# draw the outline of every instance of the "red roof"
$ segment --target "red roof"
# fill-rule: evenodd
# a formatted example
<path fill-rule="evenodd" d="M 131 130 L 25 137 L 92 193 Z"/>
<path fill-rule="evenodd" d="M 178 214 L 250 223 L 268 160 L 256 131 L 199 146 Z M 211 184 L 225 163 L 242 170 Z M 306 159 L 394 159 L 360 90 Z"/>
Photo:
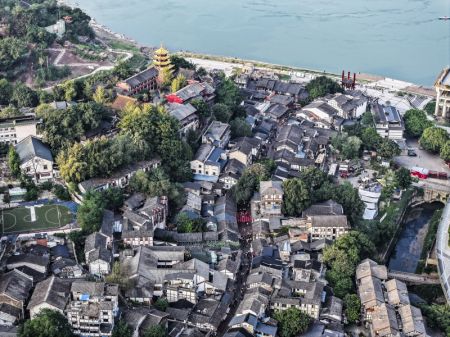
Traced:
<path fill-rule="evenodd" d="M 183 102 L 183 100 L 181 98 L 174 94 L 170 94 L 166 96 L 167 101 L 170 103 L 177 103 L 182 104 Z"/>

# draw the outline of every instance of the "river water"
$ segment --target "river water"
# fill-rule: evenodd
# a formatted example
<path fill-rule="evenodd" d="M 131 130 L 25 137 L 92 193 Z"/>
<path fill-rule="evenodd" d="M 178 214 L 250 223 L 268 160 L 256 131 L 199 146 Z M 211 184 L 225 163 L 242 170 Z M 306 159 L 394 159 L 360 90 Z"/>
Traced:
<path fill-rule="evenodd" d="M 407 214 L 406 222 L 400 234 L 398 241 L 389 261 L 388 268 L 391 270 L 406 272 L 415 273 L 421 254 L 424 241 L 429 227 L 429 223 L 435 211 L 444 207 L 439 203 L 435 203 L 431 204 L 424 204 L 419 207 L 410 209 Z"/>
<path fill-rule="evenodd" d="M 440 70 L 450 63 L 450 21 L 441 21 L 436 18 L 450 15 L 450 0 L 222 0 L 67 0 L 67 2 L 78 5 L 98 22 L 143 44 L 154 46 L 163 43 L 171 50 L 185 50 L 250 59 L 340 73 L 343 69 L 380 75 L 431 86 Z"/>

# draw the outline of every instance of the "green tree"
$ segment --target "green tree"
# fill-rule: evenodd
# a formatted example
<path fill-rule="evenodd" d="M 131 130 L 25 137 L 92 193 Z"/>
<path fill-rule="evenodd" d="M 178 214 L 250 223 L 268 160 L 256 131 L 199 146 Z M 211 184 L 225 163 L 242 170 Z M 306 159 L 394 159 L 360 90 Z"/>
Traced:
<path fill-rule="evenodd" d="M 72 199 L 71 198 L 69 191 L 64 186 L 57 184 L 56 183 L 53 187 L 53 192 L 57 198 L 64 201 L 68 201 Z"/>
<path fill-rule="evenodd" d="M 26 54 L 27 50 L 27 46 L 25 42 L 21 39 L 14 37 L 6 37 L 1 39 L 0 40 L 0 69 L 12 69 L 22 58 Z"/>
<path fill-rule="evenodd" d="M 205 68 L 201 67 L 200 67 L 196 70 L 196 74 L 201 77 L 206 76 L 208 74 Z"/>
<path fill-rule="evenodd" d="M 280 329 L 280 333 L 279 333 L 281 337 L 294 337 L 303 333 L 306 332 L 312 320 L 308 315 L 296 308 L 288 308 L 290 309 L 277 311 L 274 313 L 274 317 L 278 322 Z"/>
<path fill-rule="evenodd" d="M 119 285 L 121 289 L 129 289 L 132 285 L 132 281 L 125 275 L 123 273 L 121 269 L 121 266 L 119 261 L 115 261 L 113 264 L 111 273 L 105 278 L 106 282 L 111 283 L 117 284 Z"/>
<path fill-rule="evenodd" d="M 88 234 L 98 231 L 101 225 L 103 214 L 103 210 L 105 206 L 105 202 L 101 192 L 93 191 L 88 191 L 84 196 L 81 204 L 78 209 L 77 216 L 77 221 L 84 232 Z"/>
<path fill-rule="evenodd" d="M 138 171 L 131 177 L 130 181 L 129 186 L 132 191 L 139 192 L 147 192 L 148 188 L 149 180 L 147 175 L 144 171 L 140 170 L 139 171 Z"/>
<path fill-rule="evenodd" d="M 353 278 L 355 274 L 357 264 L 363 259 L 372 256 L 375 252 L 375 247 L 371 240 L 363 233 L 356 231 L 352 231 L 338 238 L 331 246 L 327 246 L 323 252 L 323 258 L 324 262 L 329 268 L 327 271 L 326 277 L 333 289 L 336 296 L 342 298 L 353 291 Z"/>
<path fill-rule="evenodd" d="M 359 320 L 360 316 L 361 307 L 361 303 L 359 298 L 358 295 L 354 294 L 348 294 L 344 297 L 345 313 L 347 318 L 350 323 L 354 323 Z"/>
<path fill-rule="evenodd" d="M 446 141 L 441 148 L 440 153 L 440 158 L 447 162 L 450 161 L 450 141 Z"/>
<path fill-rule="evenodd" d="M 20 164 L 20 158 L 15 149 L 13 145 L 9 147 L 8 156 L 8 166 L 13 177 L 17 178 L 20 177 L 21 173 Z"/>
<path fill-rule="evenodd" d="M 97 103 L 102 105 L 106 103 L 107 99 L 106 92 L 105 94 L 105 89 L 103 86 L 99 85 L 96 89 L 94 95 L 93 93 L 92 99 Z"/>
<path fill-rule="evenodd" d="M 191 178 L 192 174 L 189 165 L 192 155 L 189 145 L 184 142 L 180 139 L 178 121 L 169 115 L 165 109 L 161 107 L 156 107 L 146 104 L 142 107 L 132 106 L 127 107 L 122 113 L 122 118 L 119 124 L 122 133 L 130 138 L 132 144 L 137 147 L 137 154 L 145 158 L 153 158 L 156 154 L 161 158 L 164 167 L 174 181 L 185 181 Z"/>
<path fill-rule="evenodd" d="M 334 187 L 332 191 L 331 199 L 338 201 L 343 207 L 344 212 L 348 217 L 350 222 L 354 225 L 358 223 L 361 219 L 365 208 L 364 204 L 359 197 L 358 190 L 352 186 L 348 181 L 342 184 Z"/>
<path fill-rule="evenodd" d="M 232 113 L 227 105 L 222 103 L 216 103 L 212 108 L 212 113 L 215 119 L 224 123 L 228 123 L 232 115 Z"/>
<path fill-rule="evenodd" d="M 0 118 L 9 118 L 18 116 L 22 116 L 23 114 L 18 108 L 13 105 L 9 105 L 1 110 L 0 113 Z"/>
<path fill-rule="evenodd" d="M 163 88 L 166 88 L 170 86 L 172 82 L 173 78 L 173 70 L 168 67 L 166 67 L 162 69 L 159 74 L 159 80 Z"/>
<path fill-rule="evenodd" d="M 405 189 L 409 187 L 411 185 L 412 181 L 411 175 L 409 170 L 403 167 L 399 168 L 401 169 L 396 170 L 395 175 L 396 180 L 399 187 L 403 189 Z"/>
<path fill-rule="evenodd" d="M 379 135 L 373 127 L 368 127 L 363 130 L 361 136 L 361 140 L 363 145 L 365 149 L 370 150 L 377 150 L 382 140 L 381 136 Z"/>
<path fill-rule="evenodd" d="M 422 136 L 423 131 L 427 128 L 433 126 L 433 122 L 428 120 L 425 112 L 421 110 L 415 109 L 411 109 L 405 112 L 404 119 L 405 129 L 408 136 L 417 138 Z"/>
<path fill-rule="evenodd" d="M 38 103 L 38 98 L 36 92 L 26 86 L 27 85 L 22 84 L 18 84 L 14 87 L 12 95 L 11 100 L 16 106 L 20 108 L 23 107 L 35 107 Z"/>
<path fill-rule="evenodd" d="M 26 320 L 19 325 L 18 334 L 19 337 L 70 337 L 74 336 L 72 329 L 66 317 L 61 313 L 57 311 L 48 309 L 44 309 L 36 316 L 31 320 Z"/>
<path fill-rule="evenodd" d="M 159 297 L 155 302 L 154 304 L 155 308 L 161 311 L 166 311 L 167 308 L 169 304 L 167 299 L 162 297 Z"/>
<path fill-rule="evenodd" d="M 342 146 L 342 155 L 347 159 L 351 159 L 356 158 L 359 156 L 359 152 L 362 144 L 362 142 L 359 138 L 355 136 L 350 136 L 352 137 L 348 137 Z"/>
<path fill-rule="evenodd" d="M 434 115 L 436 106 L 436 102 L 434 101 L 432 101 L 428 103 L 427 104 L 424 109 L 425 110 L 427 114 L 432 115 Z"/>
<path fill-rule="evenodd" d="M 194 99 L 191 103 L 191 105 L 195 107 L 197 111 L 197 115 L 203 120 L 204 120 L 209 117 L 210 117 L 211 113 L 209 106 L 201 99 Z"/>
<path fill-rule="evenodd" d="M 435 127 L 431 127 L 424 130 L 422 135 L 419 141 L 420 144 L 424 149 L 433 153 L 439 153 L 442 146 L 446 143 L 449 138 L 447 131 L 441 128 Z"/>
<path fill-rule="evenodd" d="M 112 332 L 112 337 L 132 337 L 133 333 L 133 331 L 131 327 L 127 324 L 127 322 L 121 319 L 116 323 Z"/>
<path fill-rule="evenodd" d="M 260 163 L 256 163 L 246 169 L 236 185 L 232 187 L 231 192 L 236 202 L 241 205 L 247 205 L 252 197 L 254 193 L 259 187 L 259 182 L 269 178 L 269 173 L 266 165 Z"/>
<path fill-rule="evenodd" d="M 0 105 L 9 105 L 10 103 L 13 92 L 13 87 L 11 83 L 10 83 L 5 79 L 0 79 Z"/>
<path fill-rule="evenodd" d="M 283 213 L 289 216 L 300 216 L 304 209 L 310 206 L 311 202 L 308 187 L 302 180 L 297 178 L 288 179 L 283 182 L 284 199 L 283 202 Z"/>
<path fill-rule="evenodd" d="M 83 158 L 84 156 L 83 145 L 76 143 L 69 148 L 65 150 L 60 152 L 56 159 L 56 161 L 59 167 L 61 176 L 66 182 L 71 182 L 78 183 L 86 179 L 87 175 L 86 169 L 87 165 Z"/>
<path fill-rule="evenodd" d="M 103 191 L 103 197 L 105 200 L 105 206 L 107 209 L 116 210 L 120 208 L 123 204 L 124 200 L 124 195 L 122 189 L 121 189 L 117 187 L 113 187 Z"/>
<path fill-rule="evenodd" d="M 243 137 L 247 136 L 248 137 L 252 135 L 252 129 L 250 125 L 242 118 L 236 118 L 230 122 L 231 133 L 231 137 L 234 138 Z"/>
<path fill-rule="evenodd" d="M 230 78 L 228 78 L 222 73 L 219 77 L 219 83 L 216 89 L 216 102 L 219 103 L 224 104 L 231 108 L 231 109 L 240 104 L 242 99 L 239 88 L 237 86 Z"/>
<path fill-rule="evenodd" d="M 312 193 L 318 189 L 325 183 L 329 181 L 328 176 L 326 173 L 319 169 L 314 167 L 308 167 L 300 172 L 300 178 L 308 188 L 310 192 L 311 193 Z"/>
<path fill-rule="evenodd" d="M 400 155 L 401 151 L 397 143 L 389 139 L 384 138 L 378 146 L 378 152 L 376 153 L 382 157 L 387 159 L 391 159 L 396 156 Z"/>
<path fill-rule="evenodd" d="M 325 76 L 318 76 L 307 84 L 306 88 L 309 94 L 310 99 L 313 100 L 319 97 L 327 96 L 325 95 L 329 94 L 333 94 L 339 92 L 343 92 L 343 90 L 339 84 L 335 81 Z"/>
<path fill-rule="evenodd" d="M 171 55 L 170 57 L 170 61 L 171 63 L 174 67 L 177 72 L 180 68 L 193 70 L 195 69 L 195 65 L 184 58 L 178 55 Z"/>
<path fill-rule="evenodd" d="M 64 100 L 69 101 L 69 102 L 74 100 L 77 96 L 77 89 L 75 81 L 71 80 L 64 82 L 62 86 L 64 93 Z"/>
<path fill-rule="evenodd" d="M 182 212 L 181 211 L 176 218 L 177 228 L 178 233 L 191 233 L 202 232 L 203 230 L 203 221 L 201 218 L 195 219 L 191 219 L 186 213 Z"/>
<path fill-rule="evenodd" d="M 421 305 L 422 312 L 427 318 L 427 324 L 430 328 L 434 329 L 438 329 L 445 333 L 446 337 L 450 336 L 450 305 L 446 304 L 441 305 L 435 304 L 430 305 Z"/>
<path fill-rule="evenodd" d="M 98 128 L 103 118 L 107 117 L 107 111 L 102 105 L 94 102 L 79 103 L 64 110 L 58 110 L 47 104 L 42 104 L 36 108 L 36 115 L 41 118 L 43 122 L 40 129 L 44 136 L 44 139 L 57 154 L 60 149 L 69 145 L 76 141 L 80 141 L 86 132 Z"/>
<path fill-rule="evenodd" d="M 167 337 L 168 335 L 166 330 L 163 326 L 159 325 L 155 325 L 153 326 L 152 326 L 145 331 L 143 337 Z"/>
<path fill-rule="evenodd" d="M 185 76 L 181 74 L 180 73 L 177 77 L 172 80 L 171 87 L 171 92 L 174 93 L 176 92 L 185 86 L 186 86 L 187 82 Z"/>
<path fill-rule="evenodd" d="M 373 118 L 373 116 L 371 112 L 370 111 L 365 111 L 361 117 L 361 123 L 363 126 L 367 126 L 372 127 L 374 123 Z"/>

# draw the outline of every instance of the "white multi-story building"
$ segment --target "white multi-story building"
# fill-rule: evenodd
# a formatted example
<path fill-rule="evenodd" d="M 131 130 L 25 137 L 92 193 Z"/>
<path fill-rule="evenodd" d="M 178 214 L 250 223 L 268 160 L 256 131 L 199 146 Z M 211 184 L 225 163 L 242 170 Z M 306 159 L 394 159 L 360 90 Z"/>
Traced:
<path fill-rule="evenodd" d="M 114 318 L 117 314 L 118 310 L 118 294 L 119 290 L 117 285 L 110 285 L 103 283 L 99 283 L 87 281 L 74 281 L 71 287 L 71 295 L 72 299 L 66 309 L 67 318 L 73 329 L 75 334 L 90 337 L 111 336 L 114 326 Z"/>
<path fill-rule="evenodd" d="M 332 107 L 338 111 L 339 116 L 345 119 L 357 118 L 361 117 L 364 112 L 366 112 L 368 100 L 359 92 L 355 92 L 355 94 L 353 95 L 338 93 L 333 96 L 329 99 L 327 103 Z"/>
<path fill-rule="evenodd" d="M 214 146 L 210 144 L 202 144 L 196 154 L 194 159 L 190 163 L 191 169 L 195 180 L 205 180 L 217 182 L 222 169 L 226 162 L 226 155 L 222 149 Z"/>
<path fill-rule="evenodd" d="M 378 103 L 372 104 L 372 110 L 374 117 L 375 127 L 378 134 L 383 138 L 387 138 L 393 140 L 399 140 L 403 139 L 404 125 L 401 117 L 397 109 L 390 105 L 382 105 Z"/>
<path fill-rule="evenodd" d="M 450 109 L 450 68 L 445 68 L 440 74 L 435 83 L 435 87 L 437 95 L 435 111 L 435 116 L 440 116 L 444 118 L 449 117 Z"/>
<path fill-rule="evenodd" d="M 4 119 L 0 120 L 0 143 L 12 144 L 16 144 L 24 139 L 29 136 L 37 137 L 37 130 L 36 126 L 38 122 L 32 117 L 24 116 L 26 117 L 21 117 Z"/>

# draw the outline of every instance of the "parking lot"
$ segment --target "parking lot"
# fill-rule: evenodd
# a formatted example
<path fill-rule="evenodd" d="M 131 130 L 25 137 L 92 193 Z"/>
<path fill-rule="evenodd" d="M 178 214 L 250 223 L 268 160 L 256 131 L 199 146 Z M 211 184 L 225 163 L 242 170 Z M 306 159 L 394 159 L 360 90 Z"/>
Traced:
<path fill-rule="evenodd" d="M 416 157 L 412 157 L 404 155 L 395 158 L 395 162 L 399 165 L 405 167 L 409 169 L 416 166 L 439 172 L 447 172 L 450 176 L 450 169 L 439 156 L 420 149 L 417 141 L 407 140 L 407 146 L 414 149 L 417 155 Z"/>

